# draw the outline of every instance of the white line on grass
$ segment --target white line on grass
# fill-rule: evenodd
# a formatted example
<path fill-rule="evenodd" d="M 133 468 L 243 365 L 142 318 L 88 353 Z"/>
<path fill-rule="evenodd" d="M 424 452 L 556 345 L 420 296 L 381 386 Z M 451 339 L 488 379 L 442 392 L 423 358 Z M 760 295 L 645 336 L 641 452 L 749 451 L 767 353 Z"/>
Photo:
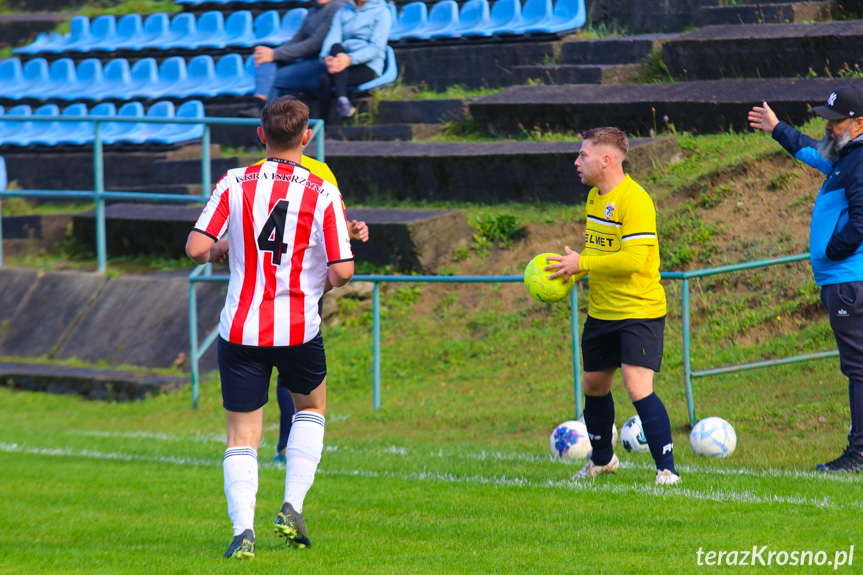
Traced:
<path fill-rule="evenodd" d="M 461 475 L 432 471 L 406 473 L 380 472 L 361 470 L 343 470 L 320 468 L 318 473 L 335 476 L 359 476 L 371 478 L 385 478 L 406 481 L 440 481 L 449 483 L 491 485 L 508 487 L 564 489 L 575 491 L 593 491 L 617 494 L 629 493 L 720 502 L 769 504 L 777 503 L 789 505 L 839 509 L 849 507 L 863 509 L 863 502 L 846 501 L 844 505 L 838 505 L 826 497 L 818 498 L 773 495 L 765 496 L 746 491 L 739 492 L 710 488 L 706 490 L 695 490 L 683 487 L 662 488 L 647 484 L 613 484 L 597 482 L 577 482 L 555 479 L 538 481 L 520 477 L 469 475 Z M 18 444 L 0 443 L 0 452 L 50 456 L 77 457 L 127 462 L 164 463 L 186 466 L 221 467 L 222 459 L 129 454 L 120 452 L 103 452 L 88 450 L 30 447 Z M 260 461 L 260 466 L 266 468 L 280 468 L 278 464 Z"/>

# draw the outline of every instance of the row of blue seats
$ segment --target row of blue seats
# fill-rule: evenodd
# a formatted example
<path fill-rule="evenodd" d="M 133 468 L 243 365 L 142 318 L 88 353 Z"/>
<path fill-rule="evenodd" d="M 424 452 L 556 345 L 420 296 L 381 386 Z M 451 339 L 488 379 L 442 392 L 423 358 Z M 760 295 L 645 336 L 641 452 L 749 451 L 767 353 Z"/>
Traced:
<path fill-rule="evenodd" d="M 169 57 L 159 65 L 154 58 L 144 58 L 130 65 L 127 59 L 119 58 L 107 62 L 104 67 L 99 59 L 93 58 L 82 60 L 77 67 L 70 58 L 57 59 L 49 65 L 44 58 L 35 58 L 22 65 L 18 58 L 10 58 L 0 62 L 0 98 L 11 100 L 118 100 L 234 96 L 246 96 L 254 90 L 254 62 L 251 56 L 244 62 L 239 54 L 228 54 L 216 61 L 209 55 L 198 56 L 187 62 L 181 57 Z"/>
<path fill-rule="evenodd" d="M 281 18 L 276 10 L 262 12 L 254 21 L 249 11 L 234 12 L 226 19 L 221 11 L 206 12 L 196 19 L 195 14 L 181 13 L 172 18 L 166 13 L 152 14 L 143 20 L 141 14 L 128 14 L 117 21 L 114 15 L 97 16 L 92 22 L 86 16 L 75 16 L 70 23 L 70 32 L 64 35 L 44 33 L 38 35 L 34 43 L 12 50 L 16 55 L 82 52 L 112 52 L 154 50 L 216 50 L 231 47 L 250 47 L 258 45 L 276 46 L 291 39 L 298 30 L 307 12 L 307 8 L 296 8 L 289 11 Z"/>
<path fill-rule="evenodd" d="M 250 95 L 254 90 L 255 68 L 253 57 L 248 57 L 245 62 L 239 54 L 228 54 L 215 61 L 211 55 L 198 55 L 187 62 L 180 56 L 169 57 L 159 64 L 152 58 L 143 58 L 132 65 L 124 58 L 113 59 L 102 66 L 100 59 L 92 58 L 81 61 L 77 67 L 70 58 L 61 58 L 49 64 L 44 58 L 34 58 L 23 64 L 17 57 L 0 61 L 0 98 L 11 100 L 85 100 L 89 101 L 203 97 L 208 98 Z M 398 72 L 394 50 L 388 47 L 385 68 L 381 76 L 357 87 L 356 90 L 366 91 L 394 82 Z"/>
<path fill-rule="evenodd" d="M 99 16 L 91 23 L 87 17 L 81 16 L 72 19 L 69 33 L 65 35 L 41 34 L 30 45 L 12 50 L 16 54 L 111 52 L 154 50 L 212 50 L 260 45 L 278 45 L 289 40 L 299 29 L 307 12 L 304 7 L 287 11 L 281 19 L 275 10 L 263 12 L 253 21 L 251 13 L 245 10 L 231 13 L 226 20 L 220 11 L 205 12 L 197 20 L 192 13 L 180 13 L 172 19 L 165 13 L 152 14 L 143 21 L 140 14 L 126 15 L 117 22 L 114 15 Z M 584 25 L 586 18 L 584 0 L 528 0 L 523 9 L 520 0 L 497 0 L 490 9 L 488 0 L 468 0 L 460 10 L 455 0 L 439 0 L 429 11 L 425 2 L 412 2 L 404 7 L 400 15 L 393 4 L 388 4 L 395 23 L 389 35 L 389 41 L 413 40 L 480 39 L 498 36 L 533 34 L 554 34 L 574 30 Z"/>
<path fill-rule="evenodd" d="M 221 5 L 232 4 L 267 5 L 265 4 L 281 4 L 285 2 L 285 0 L 175 0 L 175 3 L 179 5 L 184 5 L 197 6 L 205 4 Z M 313 0 L 290 0 L 293 2 L 310 2 Z"/>
<path fill-rule="evenodd" d="M 85 121 L 47 122 L 5 121 L 11 117 L 26 118 L 32 116 L 51 117 L 74 116 L 115 116 L 138 118 L 145 117 L 143 105 L 139 102 L 131 102 L 122 106 L 118 112 L 112 103 L 97 104 L 88 113 L 87 105 L 79 103 L 70 105 L 61 112 L 57 105 L 51 104 L 39 107 L 35 112 L 25 105 L 16 106 L 4 113 L 4 108 L 0 105 L 0 146 L 20 147 L 37 146 L 73 146 L 93 144 L 95 132 L 94 123 Z M 203 124 L 187 124 L 122 122 L 105 122 L 100 125 L 100 135 L 102 144 L 171 145 L 198 140 L 203 136 Z M 172 102 L 163 101 L 153 104 L 147 111 L 145 116 L 153 118 L 205 118 L 203 103 L 199 101 L 186 102 L 176 109 Z"/>
<path fill-rule="evenodd" d="M 488 0 L 469 0 L 463 4 L 460 13 L 457 3 L 452 0 L 439 0 L 429 12 L 425 2 L 413 2 L 405 5 L 390 33 L 389 41 L 413 41 L 467 39 L 487 39 L 491 37 L 502 36 L 557 34 L 577 29 L 585 25 L 586 15 L 584 0 L 558 0 L 553 5 L 552 0 L 526 0 L 523 9 L 520 0 L 497 0 L 490 10 Z"/>

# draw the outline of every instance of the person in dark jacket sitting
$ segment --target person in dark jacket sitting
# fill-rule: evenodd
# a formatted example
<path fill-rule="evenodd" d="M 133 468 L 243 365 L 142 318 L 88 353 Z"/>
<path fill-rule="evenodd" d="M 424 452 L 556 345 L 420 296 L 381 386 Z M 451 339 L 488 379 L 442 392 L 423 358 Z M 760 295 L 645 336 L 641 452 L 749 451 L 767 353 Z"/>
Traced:
<path fill-rule="evenodd" d="M 249 106 L 237 113 L 244 117 L 259 117 L 261 110 L 268 100 L 273 99 L 282 93 L 314 92 L 318 87 L 320 74 L 326 70 L 318 56 L 335 14 L 343 7 L 350 4 L 351 0 L 318 0 L 307 13 L 300 28 L 292 39 L 274 49 L 264 46 L 256 46 L 254 54 L 256 68 L 254 96 Z"/>

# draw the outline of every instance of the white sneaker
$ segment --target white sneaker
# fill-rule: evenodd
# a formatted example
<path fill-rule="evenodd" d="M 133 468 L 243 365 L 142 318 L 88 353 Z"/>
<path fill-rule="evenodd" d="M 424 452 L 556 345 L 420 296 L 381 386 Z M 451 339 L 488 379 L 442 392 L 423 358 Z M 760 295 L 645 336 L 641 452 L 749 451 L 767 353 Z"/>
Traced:
<path fill-rule="evenodd" d="M 655 485 L 659 486 L 662 485 L 674 485 L 680 482 L 681 480 L 680 476 L 667 469 L 662 470 L 657 470 Z"/>
<path fill-rule="evenodd" d="M 608 464 L 600 466 L 594 464 L 592 460 L 591 460 L 570 479 L 576 481 L 584 479 L 592 479 L 599 475 L 607 473 L 616 473 L 619 466 L 619 460 L 615 453 L 612 457 Z"/>

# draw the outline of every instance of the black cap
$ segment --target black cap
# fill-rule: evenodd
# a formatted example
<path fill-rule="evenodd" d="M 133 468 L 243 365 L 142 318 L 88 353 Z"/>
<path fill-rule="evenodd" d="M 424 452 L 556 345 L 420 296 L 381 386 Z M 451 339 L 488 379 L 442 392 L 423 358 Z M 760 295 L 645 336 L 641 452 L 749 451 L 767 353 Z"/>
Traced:
<path fill-rule="evenodd" d="M 813 111 L 820 116 L 828 120 L 841 120 L 849 118 L 854 118 L 863 116 L 863 90 L 857 87 L 847 86 L 842 86 L 833 91 L 828 98 L 825 105 L 813 108 Z"/>

